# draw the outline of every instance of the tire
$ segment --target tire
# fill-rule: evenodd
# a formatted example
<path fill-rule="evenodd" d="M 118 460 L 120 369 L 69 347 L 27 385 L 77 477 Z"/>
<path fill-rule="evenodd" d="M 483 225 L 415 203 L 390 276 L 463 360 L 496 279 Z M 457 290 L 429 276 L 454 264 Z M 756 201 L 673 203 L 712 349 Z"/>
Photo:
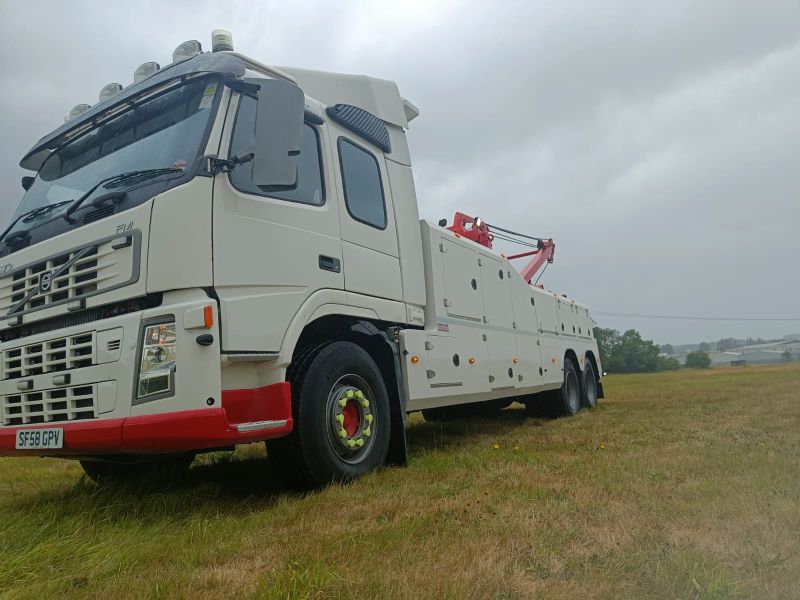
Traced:
<path fill-rule="evenodd" d="M 342 341 L 319 347 L 304 356 L 300 365 L 291 371 L 294 428 L 289 436 L 270 441 L 266 443 L 271 465 L 283 482 L 290 487 L 302 489 L 318 488 L 333 482 L 348 482 L 384 465 L 388 456 L 391 419 L 389 398 L 381 372 L 367 352 L 355 344 Z"/>
<path fill-rule="evenodd" d="M 527 412 L 530 416 L 552 418 L 575 415 L 581 407 L 583 387 L 580 382 L 580 372 L 571 359 L 565 359 L 564 374 L 564 380 L 560 389 L 553 390 L 533 395 L 524 400 Z"/>
<path fill-rule="evenodd" d="M 582 387 L 580 381 L 580 372 L 572 360 L 566 358 L 564 370 L 564 380 L 561 390 L 561 405 L 560 416 L 573 416 L 578 412 L 581 406 L 581 393 Z"/>
<path fill-rule="evenodd" d="M 110 484 L 114 485 L 127 484 L 169 484 L 186 472 L 194 459 L 194 454 L 182 454 L 180 455 L 138 462 L 132 462 L 130 457 L 103 457 L 83 459 L 79 461 L 87 477 L 99 485 Z"/>
<path fill-rule="evenodd" d="M 598 402 L 598 390 L 596 374 L 592 364 L 589 360 L 585 360 L 585 368 L 582 377 L 582 406 L 592 408 L 596 406 Z"/>

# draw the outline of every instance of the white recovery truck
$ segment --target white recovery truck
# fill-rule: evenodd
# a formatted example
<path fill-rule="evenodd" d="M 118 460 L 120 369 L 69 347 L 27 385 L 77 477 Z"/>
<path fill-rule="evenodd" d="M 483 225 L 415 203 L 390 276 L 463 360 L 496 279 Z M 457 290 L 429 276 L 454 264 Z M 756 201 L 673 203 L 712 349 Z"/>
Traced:
<path fill-rule="evenodd" d="M 445 419 L 457 404 L 496 410 L 518 400 L 531 410 L 570 415 L 602 398 L 599 356 L 586 307 L 529 283 L 536 269 L 552 259 L 553 241 L 536 240 L 529 266 L 518 273 L 508 259 L 491 251 L 492 227 L 460 214 L 450 228 L 420 220 L 405 130 L 418 112 L 391 81 L 369 77 L 267 66 L 234 51 L 229 33 L 218 30 L 213 34 L 213 52 L 202 52 L 198 41 L 181 43 L 168 67 L 145 62 L 127 87 L 109 83 L 97 104 L 75 106 L 63 125 L 37 142 L 19 163 L 36 174 L 23 179 L 24 195 L 0 241 L 0 455 L 77 458 L 91 479 L 125 479 L 187 465 L 195 454 L 264 440 L 274 469 L 289 483 L 308 487 L 351 479 L 387 463 L 406 462 L 405 415 L 421 409 L 427 419 Z"/>

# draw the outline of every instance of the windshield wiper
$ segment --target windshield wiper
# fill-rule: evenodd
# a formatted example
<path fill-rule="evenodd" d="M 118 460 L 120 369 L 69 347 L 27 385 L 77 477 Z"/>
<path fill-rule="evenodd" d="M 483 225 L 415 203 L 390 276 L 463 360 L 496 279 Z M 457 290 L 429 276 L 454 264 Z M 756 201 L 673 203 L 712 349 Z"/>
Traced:
<path fill-rule="evenodd" d="M 167 167 L 165 168 L 153 168 L 127 172 L 102 179 L 79 198 L 73 201 L 72 205 L 62 215 L 67 222 L 72 223 L 71 215 L 82 205 L 85 200 L 101 186 L 107 189 L 113 189 L 152 178 L 173 173 L 183 172 L 185 168 L 177 167 Z"/>
<path fill-rule="evenodd" d="M 0 234 L 0 241 L 5 239 L 10 230 L 21 220 L 24 222 L 29 222 L 35 218 L 48 213 L 60 206 L 70 203 L 73 200 L 67 200 L 35 208 L 20 215 Z M 15 235 L 14 239 L 27 234 L 27 230 L 18 232 Z"/>
<path fill-rule="evenodd" d="M 69 204 L 73 200 L 67 200 L 43 206 L 33 209 L 25 214 L 21 215 L 23 222 L 29 222 L 40 216 L 44 215 L 65 204 Z"/>

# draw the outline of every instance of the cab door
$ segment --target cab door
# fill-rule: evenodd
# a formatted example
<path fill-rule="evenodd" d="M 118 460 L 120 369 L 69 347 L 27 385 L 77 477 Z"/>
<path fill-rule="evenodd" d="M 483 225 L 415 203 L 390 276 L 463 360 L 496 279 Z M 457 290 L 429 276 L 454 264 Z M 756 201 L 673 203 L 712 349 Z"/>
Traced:
<path fill-rule="evenodd" d="M 287 325 L 305 300 L 317 291 L 327 289 L 343 289 L 344 282 L 337 196 L 326 126 L 306 122 L 303 126 L 296 188 L 283 190 L 265 189 L 252 182 L 252 163 L 239 164 L 230 173 L 216 174 L 214 186 L 213 231 L 214 284 L 221 306 L 223 350 L 236 352 L 247 351 L 266 352 L 279 351 Z M 221 156 L 233 156 L 253 146 L 257 99 L 235 94 L 228 111 L 229 115 L 222 138 Z"/>
<path fill-rule="evenodd" d="M 394 300 L 402 300 L 402 288 L 398 247 L 393 205 L 383 152 L 377 147 L 330 122 L 331 140 L 331 153 L 336 157 L 335 180 L 340 199 L 339 210 L 345 289 L 350 292 Z"/>

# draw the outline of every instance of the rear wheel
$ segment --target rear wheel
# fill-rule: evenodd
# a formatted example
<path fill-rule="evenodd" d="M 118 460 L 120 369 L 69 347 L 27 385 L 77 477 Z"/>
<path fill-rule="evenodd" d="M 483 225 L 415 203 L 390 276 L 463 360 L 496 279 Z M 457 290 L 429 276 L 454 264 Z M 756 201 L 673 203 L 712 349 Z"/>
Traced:
<path fill-rule="evenodd" d="M 389 447 L 390 421 L 389 398 L 380 370 L 366 351 L 351 342 L 336 342 L 325 346 L 305 357 L 303 363 L 293 374 L 292 389 L 294 428 L 289 436 L 266 442 L 272 466 L 284 482 L 291 487 L 307 488 L 323 486 L 334 481 L 350 481 L 385 464 Z"/>
<path fill-rule="evenodd" d="M 524 400 L 527 412 L 530 416 L 555 418 L 562 416 L 572 416 L 577 413 L 581 405 L 581 388 L 578 368 L 570 359 L 566 359 L 564 367 L 564 380 L 560 389 L 553 390 L 537 394 Z"/>
<path fill-rule="evenodd" d="M 570 359 L 566 359 L 564 371 L 564 380 L 561 390 L 561 416 L 572 416 L 576 414 L 580 408 L 581 404 L 581 387 L 580 383 L 579 372 L 576 366 Z"/>
<path fill-rule="evenodd" d="M 583 384 L 582 405 L 588 407 L 596 407 L 598 400 L 598 388 L 596 375 L 592 363 L 588 360 L 586 360 L 583 375 Z"/>
<path fill-rule="evenodd" d="M 79 461 L 86 475 L 97 484 L 133 484 L 154 483 L 161 484 L 168 483 L 179 477 L 187 471 L 194 458 L 194 454 L 181 454 L 181 455 L 144 461 L 135 462 L 129 457 L 100 457 L 83 459 Z"/>

